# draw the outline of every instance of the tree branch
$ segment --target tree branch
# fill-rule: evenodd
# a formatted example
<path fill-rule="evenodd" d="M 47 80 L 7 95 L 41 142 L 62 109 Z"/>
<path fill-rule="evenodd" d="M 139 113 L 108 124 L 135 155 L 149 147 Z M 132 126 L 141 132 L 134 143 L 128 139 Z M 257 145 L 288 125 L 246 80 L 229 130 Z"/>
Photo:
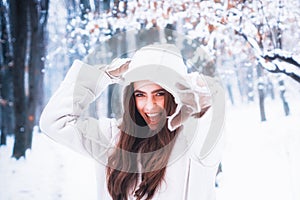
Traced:
<path fill-rule="evenodd" d="M 268 71 L 274 73 L 282 73 L 290 77 L 299 83 L 300 83 L 300 76 L 297 74 L 291 71 L 288 72 L 286 69 L 283 69 L 279 68 L 279 66 L 273 62 L 271 61 L 279 60 L 293 65 L 300 68 L 300 63 L 295 60 L 292 55 L 288 56 L 287 55 L 283 55 L 282 56 L 283 52 L 281 49 L 277 49 L 278 53 L 262 55 L 261 50 L 258 46 L 257 41 L 252 38 L 249 38 L 245 33 L 236 30 L 237 34 L 238 34 L 244 38 L 250 45 L 254 50 L 255 51 L 255 55 L 258 59 L 259 62 L 262 62 L 262 58 L 263 59 L 267 61 L 270 61 L 274 67 L 275 68 L 269 68 L 262 64 L 261 66 Z"/>
<path fill-rule="evenodd" d="M 272 69 L 264 67 L 264 65 L 260 65 L 269 72 L 274 73 L 282 73 L 288 76 L 299 83 L 300 83 L 300 76 L 293 72 L 287 72 L 286 69 L 280 69 L 277 64 L 273 63 L 272 63 L 275 67 L 275 69 Z"/>
<path fill-rule="evenodd" d="M 283 61 L 298 67 L 300 68 L 300 63 L 296 61 L 293 57 L 294 56 L 287 56 L 281 55 L 277 53 L 271 55 L 269 54 L 267 54 L 261 57 L 264 57 L 262 58 L 272 61 L 278 59 L 278 60 Z"/>

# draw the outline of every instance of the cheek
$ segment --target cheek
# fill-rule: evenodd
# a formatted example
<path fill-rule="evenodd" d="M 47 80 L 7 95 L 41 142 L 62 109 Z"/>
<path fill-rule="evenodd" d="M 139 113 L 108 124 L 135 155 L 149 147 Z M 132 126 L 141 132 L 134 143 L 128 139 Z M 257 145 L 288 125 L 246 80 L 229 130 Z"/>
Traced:
<path fill-rule="evenodd" d="M 163 97 L 161 100 L 157 101 L 157 103 L 156 104 L 163 109 L 165 108 L 165 101 Z"/>
<path fill-rule="evenodd" d="M 144 102 L 139 99 L 135 98 L 137 99 L 135 99 L 136 105 L 137 110 L 141 113 L 142 110 L 144 106 Z"/>

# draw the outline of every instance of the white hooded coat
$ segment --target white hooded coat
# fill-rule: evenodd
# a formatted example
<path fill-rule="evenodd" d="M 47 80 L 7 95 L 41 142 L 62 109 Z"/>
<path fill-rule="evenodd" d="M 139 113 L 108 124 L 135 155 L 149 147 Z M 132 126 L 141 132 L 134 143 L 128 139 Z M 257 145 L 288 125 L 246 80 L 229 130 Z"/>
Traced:
<path fill-rule="evenodd" d="M 40 118 L 40 129 L 51 138 L 56 141 L 67 146 L 76 151 L 92 157 L 98 161 L 97 175 L 99 194 L 99 200 L 110 200 L 112 199 L 107 190 L 106 175 L 106 168 L 108 153 L 115 145 L 120 132 L 116 119 L 102 118 L 98 119 L 83 116 L 89 106 L 105 89 L 110 84 L 116 82 L 103 69 L 99 69 L 76 60 L 69 70 L 64 80 L 58 89 L 48 102 Z M 205 78 L 207 86 L 210 90 L 212 101 L 211 107 L 205 115 L 199 119 L 190 117 L 183 125 L 183 132 L 179 134 L 167 166 L 165 176 L 153 198 L 163 200 L 167 199 L 178 200 L 211 200 L 215 199 L 215 179 L 218 166 L 220 162 L 224 138 L 221 130 L 224 118 L 224 92 L 216 80 L 209 78 Z M 128 72 L 124 74 L 123 81 L 125 85 L 132 81 L 141 80 L 150 80 L 156 82 L 171 93 L 174 97 L 179 109 L 183 105 L 175 85 L 177 81 L 183 84 L 189 84 L 190 88 L 197 87 L 185 72 L 176 69 L 168 75 L 173 74 L 172 78 L 168 77 L 163 73 L 158 73 L 167 69 L 166 72 L 176 65 L 184 65 L 180 56 L 170 57 L 170 51 L 162 56 L 161 51 L 169 50 L 169 46 L 158 49 L 143 49 L 149 51 L 139 51 L 131 61 Z M 201 100 L 199 93 L 195 93 L 195 100 Z M 151 68 L 152 69 L 143 75 L 140 73 Z M 152 59 L 139 59 L 142 57 L 149 57 Z M 135 199 L 132 194 L 128 199 Z M 174 117 L 170 115 L 169 122 Z M 149 65 L 157 67 L 152 68 Z M 202 109 L 196 106 L 196 109 Z M 156 53 L 160 50 L 160 54 Z"/>

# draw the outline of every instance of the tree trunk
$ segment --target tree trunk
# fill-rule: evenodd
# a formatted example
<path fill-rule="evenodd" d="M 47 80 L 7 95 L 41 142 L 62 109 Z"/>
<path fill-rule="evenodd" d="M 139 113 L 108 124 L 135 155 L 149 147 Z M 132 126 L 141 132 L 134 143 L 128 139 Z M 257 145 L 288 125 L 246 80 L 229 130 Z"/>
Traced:
<path fill-rule="evenodd" d="M 262 78 L 262 69 L 259 63 L 257 66 L 257 77 L 259 82 L 258 83 L 258 89 L 259 101 L 259 105 L 260 111 L 261 121 L 266 121 L 266 116 L 265 112 L 264 99 L 265 99 L 264 90 L 265 86 L 263 81 Z"/>
<path fill-rule="evenodd" d="M 40 13 L 39 17 L 40 27 L 40 31 L 38 37 L 40 38 L 40 42 L 38 47 L 38 51 L 41 52 L 40 55 L 38 62 L 40 63 L 36 65 L 36 72 L 38 79 L 37 81 L 36 79 L 37 87 L 36 94 L 35 98 L 37 99 L 36 109 L 34 115 L 35 113 L 35 125 L 38 125 L 40 116 L 44 107 L 44 100 L 45 96 L 44 89 L 44 71 L 45 63 L 47 40 L 47 29 L 46 31 L 47 26 L 48 16 L 49 4 L 49 0 L 42 0 L 40 3 L 40 8 L 42 12 Z M 34 51 L 30 51 L 32 53 L 30 57 L 34 57 Z"/>
<path fill-rule="evenodd" d="M 248 65 L 247 74 L 247 87 L 246 85 L 247 89 L 247 96 L 248 102 L 253 102 L 254 100 L 254 95 L 253 80 L 253 68 L 249 66 Z"/>
<path fill-rule="evenodd" d="M 94 0 L 95 11 L 94 9 L 95 14 L 98 14 L 96 15 L 100 14 L 100 0 Z"/>
<path fill-rule="evenodd" d="M 28 145 L 27 148 L 31 148 L 32 137 L 33 127 L 38 124 L 38 120 L 40 116 L 42 108 L 43 98 L 43 73 L 45 57 L 45 50 L 46 46 L 45 41 L 45 37 L 47 17 L 49 1 L 45 0 L 38 2 L 34 0 L 29 0 L 30 26 L 31 38 L 29 58 L 29 64 L 28 68 L 29 70 L 29 77 L 28 81 L 29 89 L 27 106 L 28 110 L 27 117 L 26 129 L 29 133 L 28 141 L 25 143 Z"/>
<path fill-rule="evenodd" d="M 286 89 L 285 90 L 284 80 L 280 78 L 278 82 L 280 91 L 280 97 L 282 101 L 283 105 L 283 109 L 286 117 L 287 116 L 290 114 L 290 110 L 289 105 L 285 97 L 285 93 Z"/>
<path fill-rule="evenodd" d="M 117 17 L 119 14 L 119 6 L 120 0 L 114 0 L 114 3 L 112 11 L 114 17 Z"/>
<path fill-rule="evenodd" d="M 110 0 L 103 0 L 103 11 L 108 12 L 110 9 Z"/>
<path fill-rule="evenodd" d="M 27 0 L 19 1 L 15 0 L 11 0 L 10 2 L 11 9 L 10 7 L 11 15 L 12 35 L 14 39 L 13 52 L 14 56 L 13 71 L 14 97 L 15 119 L 15 141 L 13 151 L 13 157 L 18 158 L 25 156 L 26 147 L 26 143 L 28 135 L 28 132 L 25 131 L 26 119 L 26 111 L 27 111 L 25 99 L 25 87 L 24 82 L 25 66 L 27 34 L 28 33 L 27 26 L 27 8 L 28 2 Z"/>
<path fill-rule="evenodd" d="M 2 41 L 0 45 L 0 79 L 1 77 L 0 84 L 0 94 L 1 116 L 0 118 L 1 122 L 1 138 L 0 145 L 6 145 L 6 135 L 14 133 L 14 123 L 13 125 L 14 119 L 12 102 L 13 100 L 13 92 L 11 88 L 13 87 L 12 82 L 12 69 L 10 66 L 12 63 L 12 41 L 10 32 L 9 19 L 7 4 L 3 4 L 2 0 L 0 2 L 0 40 Z"/>
<path fill-rule="evenodd" d="M 2 99 L 0 100 L 1 102 L 1 138 L 0 145 L 5 145 L 6 143 L 6 136 L 14 133 L 14 113 L 12 100 L 13 98 L 13 91 L 10 89 L 13 87 L 12 80 L 12 69 L 10 69 L 6 63 L 6 62 L 3 63 L 5 64 L 1 66 L 1 95 Z M 7 51 L 2 51 L 5 52 Z"/>
<path fill-rule="evenodd" d="M 91 10 L 90 3 L 89 5 L 89 0 L 80 0 L 81 17 L 82 20 L 80 24 L 81 27 L 84 31 L 86 28 L 87 23 L 88 25 L 88 19 L 87 15 Z M 85 51 L 84 55 L 80 55 L 82 59 L 88 52 L 88 49 L 90 49 L 89 43 L 90 37 L 84 34 L 85 35 L 82 35 L 82 39 L 81 40 L 82 44 L 84 44 Z"/>
<path fill-rule="evenodd" d="M 91 9 L 90 5 L 89 0 L 80 0 L 80 4 L 81 16 L 82 20 L 87 20 L 87 17 L 85 15 L 91 11 Z"/>
<path fill-rule="evenodd" d="M 67 26 L 65 27 L 69 26 L 69 28 L 66 28 L 66 38 L 67 38 L 72 42 L 68 42 L 67 45 L 67 51 L 71 53 L 68 54 L 69 60 L 69 64 L 67 64 L 64 68 L 64 72 L 62 73 L 66 74 L 67 70 L 68 70 L 69 66 L 78 56 L 78 52 L 72 52 L 71 54 L 72 47 L 73 49 L 74 38 L 71 37 L 72 30 L 73 32 L 75 28 L 71 22 L 74 17 L 75 19 L 76 13 L 76 4 L 75 0 L 68 0 L 70 1 L 66 1 L 67 17 Z M 71 27 L 73 28 L 70 28 Z"/>
<path fill-rule="evenodd" d="M 270 95 L 271 99 L 274 100 L 275 98 L 274 90 L 274 86 L 271 80 L 269 79 L 271 78 L 268 78 L 267 83 L 267 94 Z"/>
<path fill-rule="evenodd" d="M 282 2 L 283 1 L 279 0 L 278 5 L 278 6 L 280 13 L 277 22 L 277 26 L 275 30 L 276 39 L 275 37 L 276 43 L 276 48 L 281 49 L 282 49 L 282 32 L 281 25 L 279 24 L 283 23 L 280 21 L 282 13 L 282 9 L 283 7 Z M 284 80 L 281 78 L 279 78 L 279 83 L 278 81 L 280 91 L 280 95 L 283 105 L 284 112 L 286 116 L 288 116 L 290 112 L 289 104 L 288 103 L 285 97 L 285 93 L 286 89 L 284 84 Z"/>
<path fill-rule="evenodd" d="M 259 100 L 259 104 L 261 120 L 262 122 L 265 121 L 266 121 L 265 107 L 264 105 L 265 93 L 264 95 L 265 85 L 263 79 L 263 70 L 262 65 L 259 61 L 256 68 L 257 71 L 258 87 Z M 262 32 L 263 24 L 259 24 L 258 26 L 257 24 L 258 30 L 258 35 L 259 39 L 258 44 L 261 50 L 262 48 L 263 50 L 263 36 Z"/>
<path fill-rule="evenodd" d="M 5 104 L 5 100 L 3 97 L 3 90 L 2 92 L 3 84 L 3 73 L 2 73 L 4 66 L 4 53 L 3 46 L 0 42 L 0 67 L 1 71 L 0 76 L 0 123 L 1 131 L 0 146 L 2 145 L 6 145 L 6 133 L 4 128 L 3 127 L 4 124 L 3 121 L 5 115 L 3 115 L 3 111 Z M 4 38 L 3 34 L 5 30 L 4 19 L 4 15 L 5 9 L 2 0 L 0 2 L 0 41 L 5 41 Z"/>

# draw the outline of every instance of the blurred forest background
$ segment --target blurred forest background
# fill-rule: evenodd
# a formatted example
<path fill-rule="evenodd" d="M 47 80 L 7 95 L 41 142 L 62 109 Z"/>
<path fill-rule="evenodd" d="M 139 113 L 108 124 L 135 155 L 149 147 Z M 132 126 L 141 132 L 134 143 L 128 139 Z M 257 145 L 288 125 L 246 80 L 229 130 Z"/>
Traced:
<path fill-rule="evenodd" d="M 13 134 L 15 139 L 12 157 L 19 158 L 25 156 L 25 151 L 31 148 L 33 127 L 37 125 L 41 111 L 43 107 L 64 76 L 70 66 L 75 59 L 80 59 L 92 64 L 108 64 L 117 56 L 126 57 L 128 52 L 150 43 L 159 42 L 176 43 L 181 49 L 187 65 L 194 64 L 188 69 L 198 71 L 207 75 L 213 76 L 217 74 L 221 77 L 229 99 L 232 105 L 239 104 L 255 103 L 261 109 L 257 116 L 261 121 L 268 121 L 268 112 L 265 108 L 265 98 L 280 98 L 282 102 L 282 115 L 288 116 L 292 110 L 289 104 L 289 98 L 286 94 L 286 86 L 291 83 L 300 84 L 300 11 L 300 0 L 203 0 L 199 1 L 189 0 L 162 0 L 158 1 L 146 0 L 0 0 L 0 109 L 1 145 L 6 145 L 6 137 Z M 112 112 L 108 109 L 107 115 Z"/>

